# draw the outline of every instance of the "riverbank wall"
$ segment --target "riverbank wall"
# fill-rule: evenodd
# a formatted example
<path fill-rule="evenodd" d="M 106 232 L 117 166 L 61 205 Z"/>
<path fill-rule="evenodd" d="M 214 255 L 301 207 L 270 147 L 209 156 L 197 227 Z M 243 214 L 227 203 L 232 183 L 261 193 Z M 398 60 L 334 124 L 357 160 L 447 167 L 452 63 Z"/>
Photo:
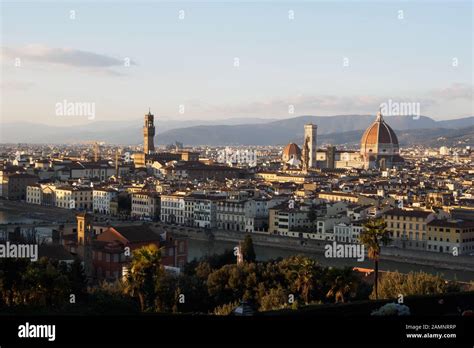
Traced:
<path fill-rule="evenodd" d="M 381 260 L 387 260 L 406 263 L 411 263 L 420 265 L 437 267 L 446 269 L 464 271 L 474 271 L 474 257 L 465 255 L 454 256 L 450 254 L 444 254 L 425 251 L 418 251 L 395 248 L 396 247 L 382 247 Z M 278 248 L 298 252 L 319 254 L 324 255 L 326 245 L 332 243 L 331 241 L 313 240 L 303 240 L 296 238 L 258 233 L 251 234 L 254 245 Z M 236 244 L 244 239 L 245 235 L 243 232 L 215 230 L 210 231 L 206 230 L 170 225 L 160 224 L 162 228 L 166 228 L 171 232 L 188 238 L 193 240 L 208 241 L 214 240 L 219 241 L 232 242 Z"/>

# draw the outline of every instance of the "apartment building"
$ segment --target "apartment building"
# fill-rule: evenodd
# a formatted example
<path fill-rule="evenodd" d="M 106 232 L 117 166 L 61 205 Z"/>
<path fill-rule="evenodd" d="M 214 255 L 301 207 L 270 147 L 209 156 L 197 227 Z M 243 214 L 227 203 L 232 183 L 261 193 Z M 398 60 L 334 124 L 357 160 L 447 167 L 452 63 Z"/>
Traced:
<path fill-rule="evenodd" d="M 179 193 L 167 194 L 161 195 L 161 221 L 170 223 L 174 223 L 184 225 L 190 223 L 185 218 L 185 193 L 177 192 Z M 188 215 L 187 217 L 189 220 L 192 215 Z M 187 213 L 193 214 L 192 210 Z"/>
<path fill-rule="evenodd" d="M 395 209 L 391 209 L 382 215 L 387 224 L 387 228 L 390 232 L 392 240 L 391 244 L 404 249 L 427 250 L 427 224 L 436 218 L 436 215 L 432 212 L 428 211 Z"/>
<path fill-rule="evenodd" d="M 449 253 L 454 255 L 469 254 L 474 253 L 474 221 L 459 220 L 453 219 L 445 219 L 443 220 L 436 220 L 430 221 L 427 225 L 427 250 L 435 252 Z"/>
<path fill-rule="evenodd" d="M 66 186 L 56 187 L 55 192 L 55 206 L 62 208 L 79 210 L 84 211 L 91 211 L 93 208 L 93 189 L 90 187 Z"/>
<path fill-rule="evenodd" d="M 27 200 L 27 187 L 34 184 L 38 182 L 38 178 L 36 175 L 32 175 L 24 173 L 11 172 L 3 171 L 3 169 L 0 173 L 0 194 L 1 196 L 10 200 Z"/>
<path fill-rule="evenodd" d="M 247 200 L 235 200 L 229 199 L 218 202 L 217 207 L 217 228 L 224 230 L 241 231 L 245 231 L 246 222 L 245 215 L 245 207 Z"/>
<path fill-rule="evenodd" d="M 112 200 L 118 195 L 118 191 L 114 189 L 108 188 L 93 188 L 93 211 L 97 213 L 104 214 L 110 214 L 111 212 L 110 208 Z"/>
<path fill-rule="evenodd" d="M 198 193 L 194 193 L 185 197 L 184 200 L 185 207 L 184 214 L 185 218 L 184 223 L 185 225 L 203 228 L 215 228 L 217 225 L 217 205 L 221 197 L 212 195 Z"/>
<path fill-rule="evenodd" d="M 346 202 L 357 203 L 359 199 L 357 195 L 352 194 L 348 193 L 334 191 L 332 192 L 322 192 L 318 194 L 318 198 L 323 199 L 330 202 L 341 202 L 339 201 Z"/>
<path fill-rule="evenodd" d="M 363 221 L 359 220 L 357 221 L 352 221 L 349 223 L 339 223 L 334 225 L 334 240 L 338 242 L 349 243 L 359 243 L 360 234 L 362 233 L 363 229 Z"/>
<path fill-rule="evenodd" d="M 48 206 L 55 206 L 56 195 L 55 191 L 57 187 L 53 184 L 36 184 L 27 186 L 26 193 L 26 199 L 27 203 Z"/>
<path fill-rule="evenodd" d="M 155 192 L 148 192 L 139 192 L 131 194 L 131 216 L 137 218 L 145 218 L 153 220 L 156 220 L 160 218 L 161 206 L 161 198 L 159 194 Z"/>

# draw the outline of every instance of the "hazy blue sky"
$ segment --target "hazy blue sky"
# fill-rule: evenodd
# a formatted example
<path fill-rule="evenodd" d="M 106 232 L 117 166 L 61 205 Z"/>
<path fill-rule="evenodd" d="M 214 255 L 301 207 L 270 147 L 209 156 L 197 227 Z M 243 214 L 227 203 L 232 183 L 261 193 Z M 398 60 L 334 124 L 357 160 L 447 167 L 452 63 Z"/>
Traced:
<path fill-rule="evenodd" d="M 383 1 L 201 2 L 118 1 L 62 2 L 2 2 L 2 122 L 25 121 L 60 125 L 101 121 L 121 121 L 142 116 L 150 106 L 155 116 L 174 119 L 219 119 L 233 117 L 257 117 L 280 118 L 306 114 L 317 115 L 376 113 L 379 104 L 388 100 L 420 103 L 421 114 L 446 119 L 473 115 L 473 1 Z M 93 121 L 83 117 L 58 117 L 55 113 L 55 104 L 62 101 L 95 103 L 96 116 Z M 288 114 L 289 105 L 294 105 L 294 114 Z M 16 58 L 20 59 L 21 66 L 15 67 Z M 75 19 L 71 19 L 71 10 L 75 10 Z M 233 66 L 237 57 L 241 66 Z M 346 57 L 350 66 L 342 66 Z M 130 67 L 123 63 L 130 58 Z M 180 113 L 180 105 L 184 106 L 184 113 Z M 294 20 L 288 17 L 293 10 Z"/>

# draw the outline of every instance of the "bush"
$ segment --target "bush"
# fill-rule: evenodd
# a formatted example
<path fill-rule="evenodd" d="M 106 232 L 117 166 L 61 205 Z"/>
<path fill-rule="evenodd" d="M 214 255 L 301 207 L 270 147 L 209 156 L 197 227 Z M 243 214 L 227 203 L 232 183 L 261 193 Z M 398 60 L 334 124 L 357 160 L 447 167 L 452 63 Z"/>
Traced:
<path fill-rule="evenodd" d="M 259 311 L 267 311 L 288 308 L 290 305 L 288 301 L 289 297 L 288 291 L 281 287 L 273 288 L 265 295 L 261 298 L 261 303 Z"/>
<path fill-rule="evenodd" d="M 421 272 L 411 272 L 405 275 L 398 272 L 388 272 L 383 275 L 379 282 L 379 299 L 387 299 L 398 298 L 399 295 L 407 296 L 414 295 L 422 295 L 441 294 L 454 291 L 459 291 L 458 287 L 454 284 L 446 281 L 439 276 Z M 373 291 L 370 297 L 372 299 L 376 298 Z"/>
<path fill-rule="evenodd" d="M 214 315 L 219 315 L 223 316 L 227 315 L 231 315 L 234 309 L 239 306 L 240 302 L 238 301 L 234 301 L 236 302 L 233 302 L 216 307 L 213 312 Z"/>

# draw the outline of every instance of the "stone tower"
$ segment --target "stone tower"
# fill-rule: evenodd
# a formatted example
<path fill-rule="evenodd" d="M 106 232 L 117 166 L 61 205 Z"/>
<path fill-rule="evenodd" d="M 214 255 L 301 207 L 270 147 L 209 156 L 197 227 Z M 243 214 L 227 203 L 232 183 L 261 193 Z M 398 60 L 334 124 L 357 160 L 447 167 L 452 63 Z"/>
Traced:
<path fill-rule="evenodd" d="M 154 115 L 152 115 L 150 110 L 149 113 L 145 115 L 144 122 L 143 132 L 144 134 L 144 153 L 147 154 L 153 153 L 155 149 L 154 146 L 155 127 L 154 124 Z"/>
<path fill-rule="evenodd" d="M 92 263 L 92 242 L 93 236 L 92 215 L 85 213 L 80 213 L 76 215 L 77 221 L 77 253 L 84 262 L 84 271 L 86 276 L 88 280 L 91 280 L 93 274 Z"/>
<path fill-rule="evenodd" d="M 317 148 L 317 125 L 310 124 L 306 124 L 305 126 L 304 124 L 304 144 L 308 144 L 308 169 L 311 168 L 316 168 L 317 164 L 316 154 Z"/>

